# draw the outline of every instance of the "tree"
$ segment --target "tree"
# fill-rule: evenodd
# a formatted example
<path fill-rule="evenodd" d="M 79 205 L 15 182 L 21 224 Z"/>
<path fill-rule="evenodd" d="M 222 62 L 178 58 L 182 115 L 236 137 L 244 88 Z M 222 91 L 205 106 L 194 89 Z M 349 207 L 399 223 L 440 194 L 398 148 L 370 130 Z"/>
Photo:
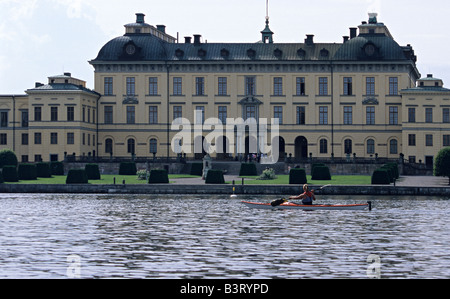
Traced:
<path fill-rule="evenodd" d="M 12 150 L 8 149 L 4 149 L 0 151 L 0 168 L 1 168 L 7 165 L 11 165 L 16 166 L 18 165 L 18 161 L 16 155 Z"/>
<path fill-rule="evenodd" d="M 434 170 L 434 175 L 436 176 L 449 177 L 449 186 L 450 184 L 450 147 L 449 147 L 442 149 L 438 154 L 435 159 Z"/>

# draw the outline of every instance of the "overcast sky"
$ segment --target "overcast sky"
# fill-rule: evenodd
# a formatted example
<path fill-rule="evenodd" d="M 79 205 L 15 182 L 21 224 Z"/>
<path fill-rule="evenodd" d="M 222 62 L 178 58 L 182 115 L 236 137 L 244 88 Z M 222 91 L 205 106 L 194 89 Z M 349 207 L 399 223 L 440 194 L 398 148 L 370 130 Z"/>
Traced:
<path fill-rule="evenodd" d="M 111 0 L 0 0 L 0 94 L 24 94 L 24 90 L 34 87 L 35 82 L 47 83 L 47 77 L 70 71 L 73 76 L 86 81 L 89 88 L 94 88 L 94 71 L 88 61 L 95 58 L 102 46 L 112 39 L 125 33 L 123 25 L 135 22 L 135 12 L 146 14 L 146 22 L 152 25 L 165 24 L 167 33 L 184 40 L 184 36 L 200 34 L 209 42 L 255 42 L 261 39 L 260 31 L 265 27 L 265 0 Z M 423 77 L 430 73 L 444 80 L 445 86 L 450 87 L 450 22 L 450 0 L 323 0 L 319 1 L 269 0 L 270 23 L 275 43 L 303 42 L 307 34 L 314 34 L 317 42 L 342 42 L 342 36 L 349 35 L 349 27 L 355 27 L 368 20 L 367 12 L 379 13 L 378 21 L 386 24 L 397 42 L 402 46 L 412 45 L 418 58 L 418 67 Z"/>

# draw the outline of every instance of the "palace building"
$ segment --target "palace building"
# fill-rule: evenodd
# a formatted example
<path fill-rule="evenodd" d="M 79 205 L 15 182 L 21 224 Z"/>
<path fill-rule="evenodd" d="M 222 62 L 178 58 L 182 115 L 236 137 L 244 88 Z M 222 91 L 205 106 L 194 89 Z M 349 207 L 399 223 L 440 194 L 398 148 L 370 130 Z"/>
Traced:
<path fill-rule="evenodd" d="M 95 70 L 95 85 L 93 90 L 87 89 L 84 81 L 72 77 L 70 73 L 50 78 L 47 84 L 38 83 L 23 95 L 0 95 L 0 147 L 13 149 L 22 161 L 61 160 L 70 155 L 89 157 L 177 157 L 172 144 L 177 131 L 171 130 L 172 121 L 184 117 L 194 124 L 202 123 L 205 119 L 216 118 L 226 125 L 227 119 L 274 118 L 280 121 L 278 143 L 281 158 L 289 154 L 297 161 L 310 157 L 322 158 L 355 156 L 364 158 L 379 157 L 396 159 L 402 155 L 412 162 L 432 163 L 433 158 L 442 147 L 450 146 L 450 90 L 443 87 L 443 82 L 430 75 L 422 78 L 416 66 L 417 57 L 411 45 L 402 46 L 397 43 L 385 24 L 378 22 L 376 14 L 370 14 L 368 21 L 349 29 L 349 33 L 338 43 L 322 43 L 315 41 L 313 35 L 307 35 L 305 40 L 297 43 L 276 43 L 267 18 L 259 43 L 206 43 L 199 34 L 179 40 L 167 34 L 165 25 L 152 26 L 146 23 L 144 14 L 137 13 L 135 23 L 125 25 L 125 34 L 106 43 L 99 52 L 97 57 L 89 62 Z M 232 159 L 239 155 L 238 146 L 245 147 L 245 153 L 256 152 L 250 146 L 253 138 L 260 139 L 259 133 L 245 132 L 245 146 L 225 135 L 217 137 L 213 143 L 219 151 L 211 155 L 217 159 Z M 204 137 L 210 132 L 206 131 L 192 140 L 192 147 L 202 148 Z M 201 159 L 205 153 L 192 150 L 187 157 Z M 193 118 L 196 113 L 202 116 L 200 120 Z"/>

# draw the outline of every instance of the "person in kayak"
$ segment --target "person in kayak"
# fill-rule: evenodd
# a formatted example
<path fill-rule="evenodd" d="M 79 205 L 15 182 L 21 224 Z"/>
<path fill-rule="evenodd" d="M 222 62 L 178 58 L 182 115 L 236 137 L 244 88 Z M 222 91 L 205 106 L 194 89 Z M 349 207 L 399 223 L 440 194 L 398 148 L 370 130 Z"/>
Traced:
<path fill-rule="evenodd" d="M 303 184 L 303 189 L 304 193 L 298 196 L 292 196 L 288 198 L 291 200 L 302 200 L 302 204 L 305 205 L 311 205 L 314 203 L 312 202 L 316 200 L 314 193 L 314 190 L 310 191 L 309 192 L 309 188 L 307 184 L 305 184 L 304 186 Z"/>

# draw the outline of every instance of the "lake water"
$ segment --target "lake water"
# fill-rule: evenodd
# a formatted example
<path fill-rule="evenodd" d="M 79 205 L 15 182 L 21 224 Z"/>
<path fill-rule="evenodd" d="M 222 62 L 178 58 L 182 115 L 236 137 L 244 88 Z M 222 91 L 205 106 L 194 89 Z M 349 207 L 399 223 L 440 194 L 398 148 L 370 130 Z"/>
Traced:
<path fill-rule="evenodd" d="M 238 278 L 450 278 L 450 226 L 449 222 L 450 202 L 447 198 L 323 197 L 319 198 L 321 203 L 343 204 L 373 202 L 373 211 L 318 211 L 314 212 L 254 210 L 241 205 L 240 200 L 271 201 L 274 197 L 241 197 L 233 200 L 226 196 L 86 195 L 0 194 L 0 278 Z"/>

